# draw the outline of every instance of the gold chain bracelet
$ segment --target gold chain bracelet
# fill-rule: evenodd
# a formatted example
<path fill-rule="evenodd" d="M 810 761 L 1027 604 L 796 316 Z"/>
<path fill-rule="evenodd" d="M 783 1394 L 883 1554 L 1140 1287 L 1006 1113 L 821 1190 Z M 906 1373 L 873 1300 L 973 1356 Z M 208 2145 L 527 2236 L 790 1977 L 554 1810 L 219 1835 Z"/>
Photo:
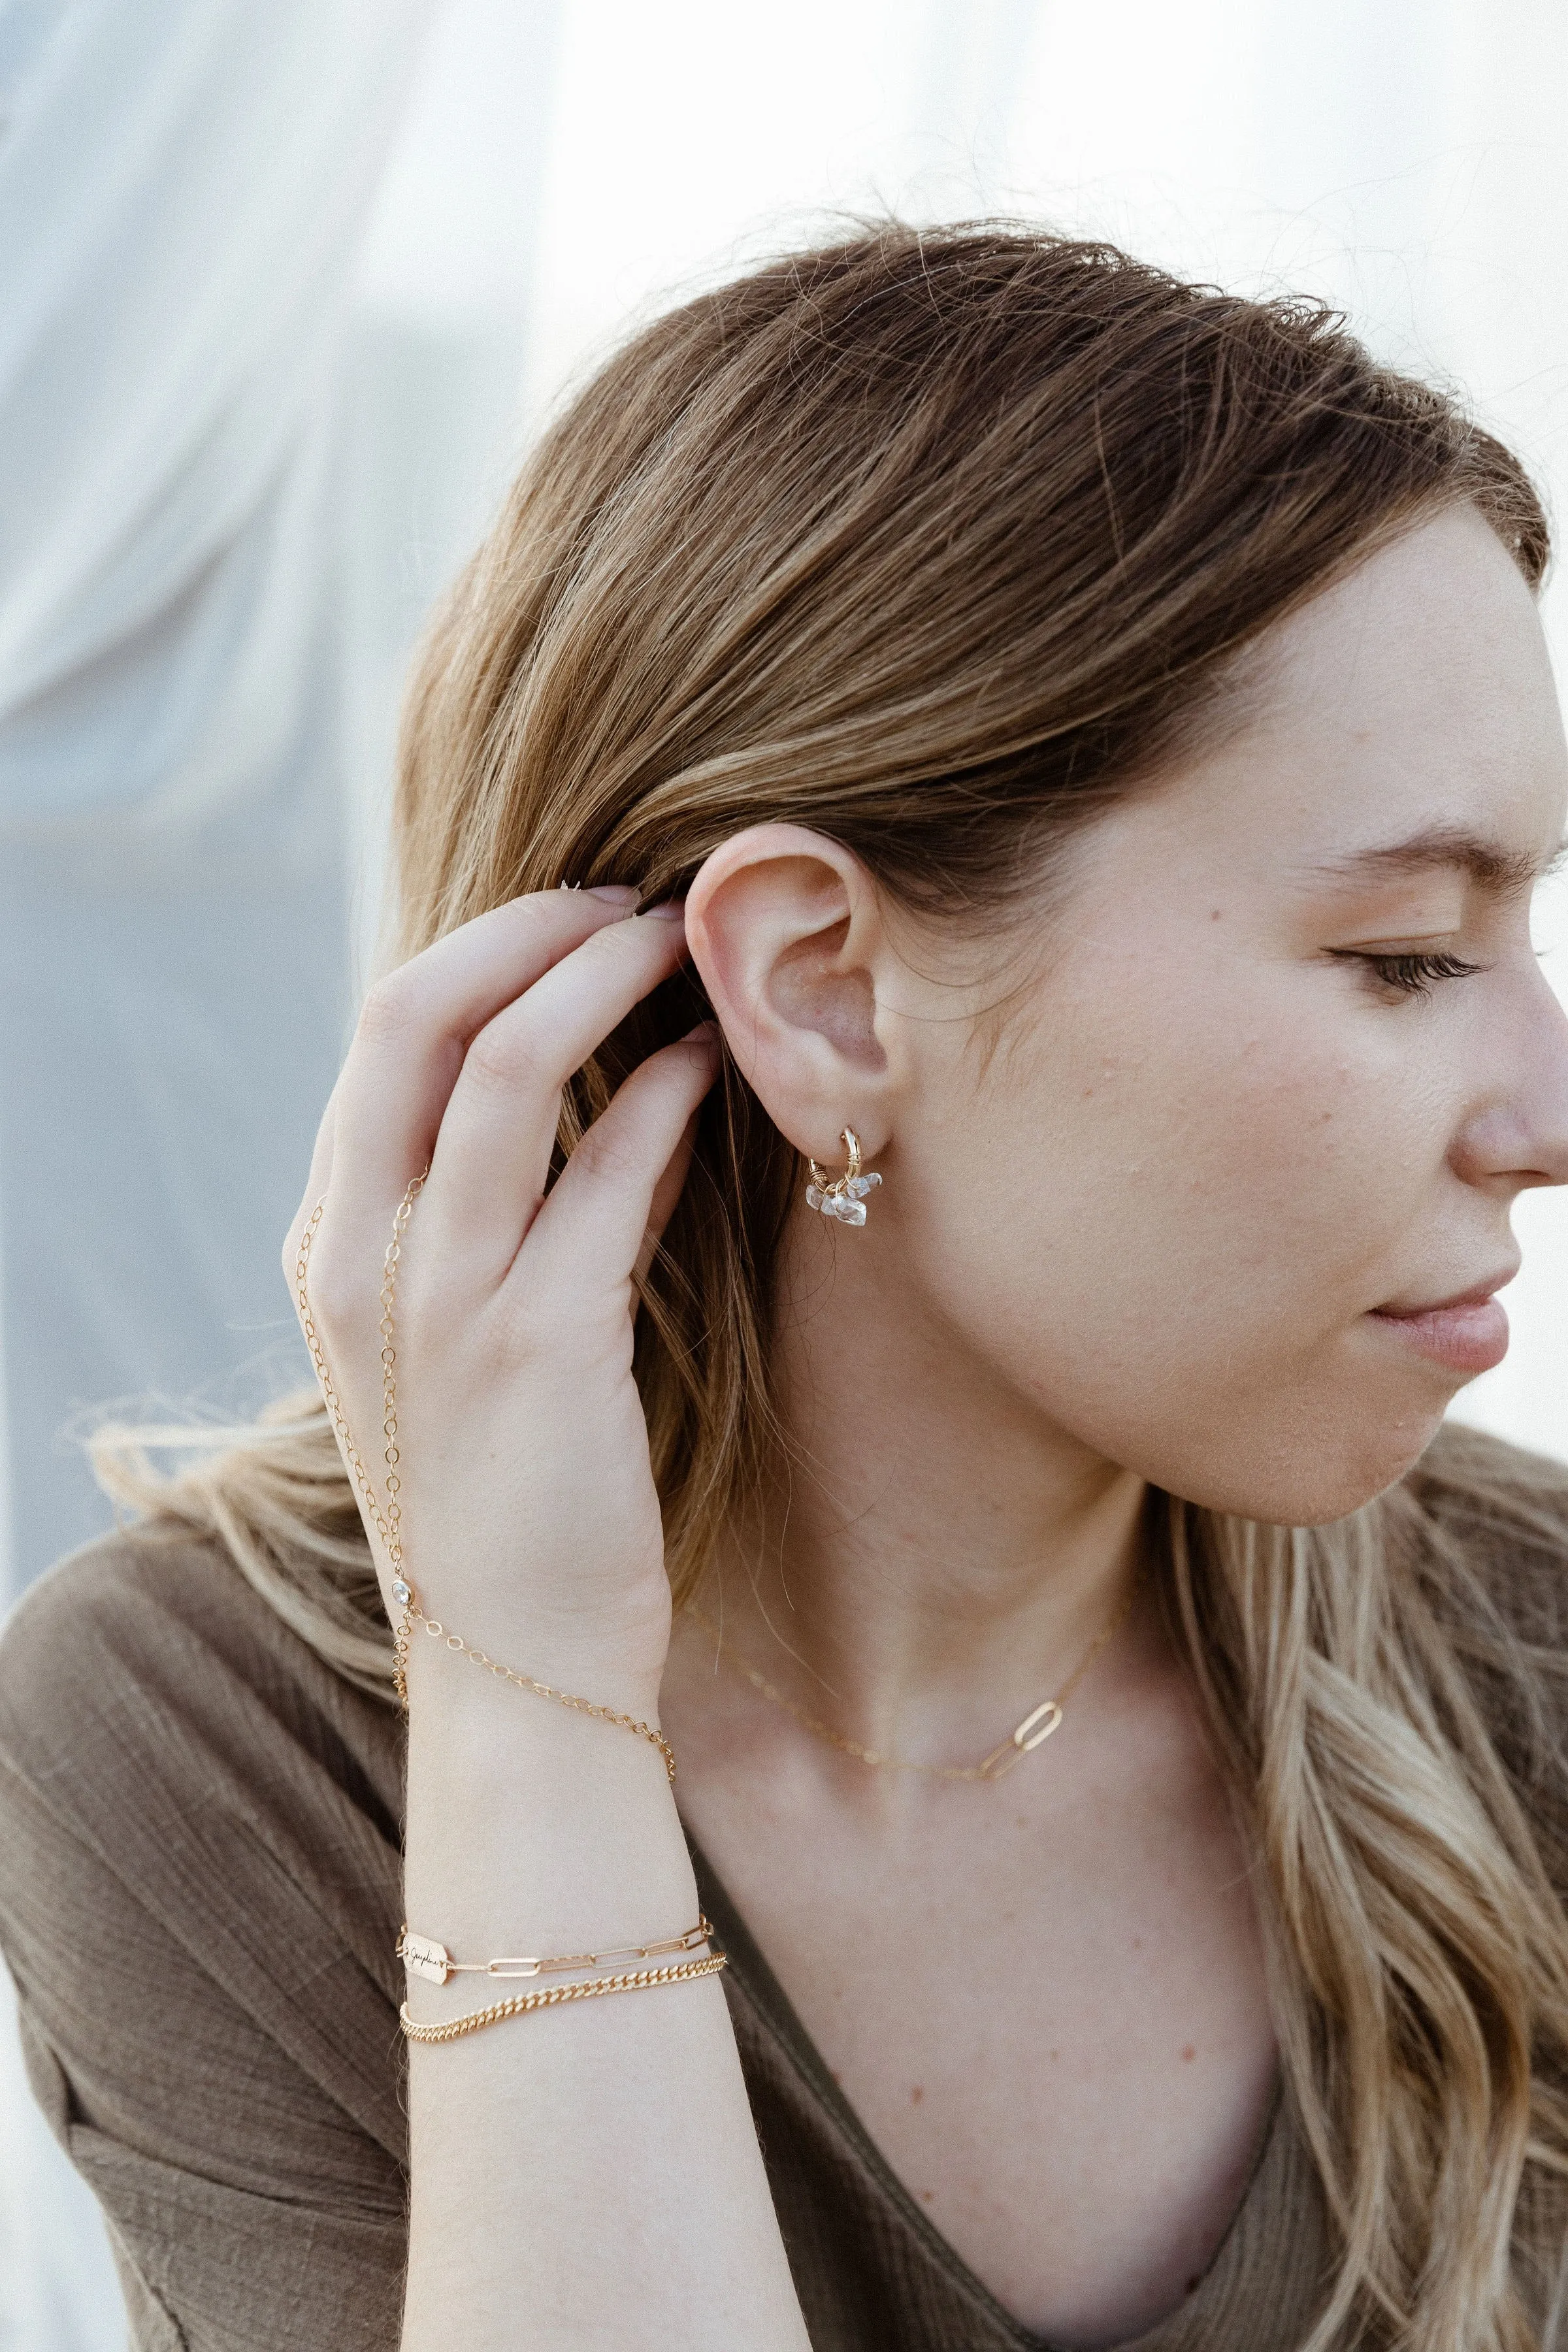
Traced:
<path fill-rule="evenodd" d="M 405 2039 L 416 2043 L 441 2043 L 458 2039 L 500 2021 L 541 2009 L 578 2000 L 686 1982 L 720 1973 L 728 1963 L 721 1952 L 668 1968 L 642 1970 L 613 1977 L 584 1979 L 513 1997 L 442 2024 L 418 2024 L 409 2018 L 406 2002 L 400 2006 L 399 2021 Z"/>
<path fill-rule="evenodd" d="M 409 1973 L 441 1985 L 456 1973 L 483 1973 L 496 1979 L 526 1978 L 574 1969 L 598 1967 L 630 1958 L 646 1959 L 669 1954 L 692 1952 L 710 1940 L 714 1931 L 705 1915 L 700 1915 L 697 1923 L 681 1935 L 640 1946 L 617 1948 L 600 1953 L 588 1952 L 553 1958 L 510 1957 L 479 1963 L 455 1962 L 439 1941 L 415 1934 L 403 1925 L 395 1950 Z"/>
<path fill-rule="evenodd" d="M 429 1174 L 428 1167 L 411 1181 L 397 1209 L 384 1260 L 380 1297 L 386 1505 L 384 1512 L 348 1426 L 310 1307 L 307 1279 L 311 1248 L 323 1214 L 325 1201 L 318 1202 L 300 1236 L 295 1271 L 298 1312 L 319 1382 L 352 1475 L 384 1546 L 392 1572 L 392 1592 L 403 1613 L 394 1626 L 394 1684 L 400 1707 L 408 1710 L 407 1666 L 412 1626 L 417 1622 L 429 1636 L 445 1641 L 447 1648 L 516 1687 L 629 1731 L 658 1750 L 671 1783 L 676 1776 L 676 1758 L 661 1732 L 644 1720 L 569 1693 L 503 1664 L 425 1613 L 405 1567 L 402 1543 L 394 1307 L 402 1242 L 415 1202 Z"/>

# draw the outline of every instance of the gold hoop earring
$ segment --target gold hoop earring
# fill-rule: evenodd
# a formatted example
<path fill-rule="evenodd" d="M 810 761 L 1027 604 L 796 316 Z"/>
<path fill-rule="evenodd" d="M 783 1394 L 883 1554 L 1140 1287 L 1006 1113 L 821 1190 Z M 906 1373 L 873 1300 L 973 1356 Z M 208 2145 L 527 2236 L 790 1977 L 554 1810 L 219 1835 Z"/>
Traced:
<path fill-rule="evenodd" d="M 834 1179 L 812 1158 L 808 1161 L 810 1175 L 805 1195 L 807 1205 L 830 1219 L 850 1226 L 860 1227 L 867 1223 L 866 1194 L 883 1181 L 879 1172 L 862 1173 L 860 1146 L 854 1130 L 847 1127 L 841 1134 L 847 1156 L 847 1165 L 843 1174 Z"/>

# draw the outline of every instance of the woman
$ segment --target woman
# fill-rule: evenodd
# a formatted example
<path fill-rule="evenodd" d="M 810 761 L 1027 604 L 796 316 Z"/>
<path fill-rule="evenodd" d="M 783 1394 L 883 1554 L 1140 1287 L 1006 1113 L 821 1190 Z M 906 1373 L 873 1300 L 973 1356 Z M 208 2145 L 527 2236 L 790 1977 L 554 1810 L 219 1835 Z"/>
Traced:
<path fill-rule="evenodd" d="M 398 817 L 405 958 L 368 999 L 284 1257 L 324 1391 L 168 1486 L 120 1460 L 144 1524 L 64 1566 L 23 1607 L 4 1648 L 4 1918 L 39 2091 L 111 2219 L 142 2345 L 899 2347 L 1530 2347 L 1557 2339 L 1568 2165 L 1568 1795 L 1560 1752 L 1568 1472 L 1439 1423 L 1455 1391 L 1503 1352 L 1512 1198 L 1568 1173 L 1568 1027 L 1530 951 L 1528 898 L 1562 834 L 1567 762 L 1534 603 L 1547 536 L 1521 467 L 1444 397 L 1376 366 L 1330 316 L 1193 289 L 1110 251 L 987 227 L 878 235 L 773 266 L 658 321 L 614 359 L 550 433 L 431 638 L 410 708 Z M 406 2151 L 395 2050 L 409 2031 Z"/>

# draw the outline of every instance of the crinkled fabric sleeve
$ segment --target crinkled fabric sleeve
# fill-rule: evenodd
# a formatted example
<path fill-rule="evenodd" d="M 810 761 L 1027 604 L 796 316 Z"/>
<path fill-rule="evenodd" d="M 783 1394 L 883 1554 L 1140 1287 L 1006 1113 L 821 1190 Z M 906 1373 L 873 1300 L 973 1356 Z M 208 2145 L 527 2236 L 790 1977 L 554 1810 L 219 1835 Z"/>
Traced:
<path fill-rule="evenodd" d="M 199 1544 L 144 1545 L 100 1545 L 65 1563 L 28 1596 L 0 1642 L 0 1943 L 15 1977 L 28 2075 L 51 2126 L 104 2209 L 125 2284 L 133 2345 L 146 2352 L 389 2352 L 397 2340 L 405 2236 L 405 2129 L 393 1953 L 399 1875 L 396 1733 L 390 1711 L 347 1687 L 281 1626 L 217 1553 Z"/>

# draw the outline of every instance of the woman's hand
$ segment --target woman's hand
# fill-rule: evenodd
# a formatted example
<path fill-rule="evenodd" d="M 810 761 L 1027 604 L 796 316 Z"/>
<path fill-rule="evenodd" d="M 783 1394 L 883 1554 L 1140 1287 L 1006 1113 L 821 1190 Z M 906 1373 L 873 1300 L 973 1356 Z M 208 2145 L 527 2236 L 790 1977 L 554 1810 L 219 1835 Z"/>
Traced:
<path fill-rule="evenodd" d="M 403 1569 L 427 1613 L 509 1667 L 654 1723 L 671 1609 L 644 1417 L 631 1370 L 635 1268 L 679 1192 L 694 1117 L 717 1068 L 717 1041 L 702 1033 L 653 1055 L 627 1079 L 544 1199 L 563 1086 L 633 1006 L 679 965 L 685 932 L 679 906 L 628 919 L 634 894 L 557 892 L 516 900 L 452 932 L 372 993 L 321 1132 L 308 1194 L 285 1251 L 289 1275 L 319 1200 L 308 1271 L 310 1314 L 351 1432 L 384 1514 L 382 1296 L 387 1244 L 408 1185 L 430 1168 L 401 1240 L 394 1317 Z M 711 1976 L 567 2005 L 410 2053 L 411 2218 L 403 2352 L 649 2343 L 805 2352 L 805 2335 L 773 2214 L 720 1979 Z M 416 1636 L 410 1675 L 404 1916 L 458 1954 L 589 1952 L 679 1935 L 698 1917 L 693 1869 L 666 1773 L 624 1733 L 513 1691 Z M 470 1978 L 410 1988 L 422 2022 L 444 2022 L 471 2008 Z M 396 1615 L 385 1549 L 372 1533 L 384 1596 Z"/>
<path fill-rule="evenodd" d="M 473 919 L 398 969 L 371 992 L 319 1135 L 308 1192 L 284 1250 L 290 1279 L 314 1206 L 325 1203 L 308 1261 L 310 1307 L 345 1416 L 381 1507 L 385 1504 L 381 1288 L 395 1216 L 411 1181 L 430 1169 L 405 1230 L 396 1273 L 394 1336 L 403 1570 L 427 1613 L 510 1667 L 653 1717 L 670 1624 L 660 1516 L 632 1362 L 635 1267 L 679 1193 L 696 1111 L 718 1068 L 717 1039 L 704 1030 L 652 1055 L 627 1079 L 544 1198 L 563 1085 L 638 1000 L 678 969 L 684 949 L 683 908 L 674 903 L 632 918 L 635 892 L 542 892 Z M 371 1532 L 388 1612 L 397 1614 L 384 1547 Z"/>

